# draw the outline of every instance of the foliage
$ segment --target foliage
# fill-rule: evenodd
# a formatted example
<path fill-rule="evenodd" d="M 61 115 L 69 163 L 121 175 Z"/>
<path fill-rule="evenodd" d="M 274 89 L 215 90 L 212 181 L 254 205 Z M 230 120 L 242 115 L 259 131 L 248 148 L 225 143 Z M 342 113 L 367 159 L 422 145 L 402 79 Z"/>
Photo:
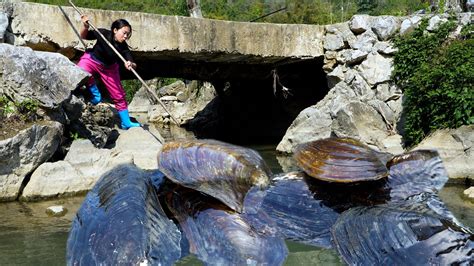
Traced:
<path fill-rule="evenodd" d="M 409 146 L 419 143 L 424 137 L 434 130 L 444 128 L 455 128 L 460 126 L 474 123 L 474 41 L 473 37 L 450 40 L 447 35 L 456 27 L 453 22 L 444 23 L 433 33 L 424 32 L 428 23 L 424 21 L 421 26 L 408 36 L 401 37 L 394 42 L 399 50 L 394 59 L 394 81 L 403 89 L 405 97 L 403 104 L 406 115 L 404 127 L 405 131 L 405 143 Z"/>
<path fill-rule="evenodd" d="M 5 96 L 0 96 L 0 117 L 2 117 L 7 116 L 15 112 L 15 110 L 14 103 L 11 101 Z"/>
<path fill-rule="evenodd" d="M 204 17 L 208 18 L 224 20 L 247 21 L 254 19 L 263 15 L 265 8 L 264 1 L 258 1 L 236 0 L 231 2 L 227 0 L 213 0 L 211 1 L 201 1 L 201 9 Z"/>
<path fill-rule="evenodd" d="M 70 130 L 69 135 L 69 136 L 72 141 L 76 140 L 81 139 L 81 138 L 78 132 L 71 132 Z"/>
<path fill-rule="evenodd" d="M 138 79 L 132 79 L 130 80 L 123 80 L 122 83 L 124 89 L 126 93 L 126 99 L 129 104 L 132 101 L 133 97 L 137 91 L 141 88 L 142 84 L 141 83 Z"/>
<path fill-rule="evenodd" d="M 395 68 L 393 74 L 396 82 L 403 86 L 403 82 L 409 82 L 411 77 L 412 77 L 421 64 L 430 61 L 434 57 L 436 57 L 435 51 L 443 44 L 449 33 L 456 25 L 452 22 L 446 23 L 442 25 L 432 34 L 425 34 L 425 30 L 428 25 L 428 20 L 424 19 L 419 27 L 410 34 L 406 36 L 402 36 L 395 40 L 395 45 L 399 51 L 394 58 Z"/>
<path fill-rule="evenodd" d="M 21 102 L 16 102 L 11 100 L 5 96 L 0 96 L 0 118 L 4 118 L 17 117 L 25 121 L 32 121 L 36 119 L 36 113 L 40 104 L 36 100 L 28 99 Z"/>
<path fill-rule="evenodd" d="M 371 11 L 376 9 L 377 7 L 377 1 L 369 0 L 359 0 L 357 4 L 358 4 L 358 13 L 367 14 L 369 14 Z"/>
<path fill-rule="evenodd" d="M 160 80 L 158 82 L 158 89 L 165 86 L 169 85 L 176 82 L 177 81 L 182 79 L 174 78 L 160 78 Z"/>
<path fill-rule="evenodd" d="M 419 10 L 425 9 L 426 10 L 429 6 L 429 1 L 424 1 L 402 0 L 395 1 L 379 0 L 358 0 L 357 4 L 359 8 L 357 13 L 363 13 L 376 16 L 379 15 L 395 15 L 399 16 L 406 15 L 410 14 Z"/>
<path fill-rule="evenodd" d="M 461 37 L 461 38 L 466 39 L 472 39 L 474 36 L 474 24 L 470 24 L 463 27 L 460 33 Z"/>
<path fill-rule="evenodd" d="M 271 1 L 265 0 L 201 0 L 200 4 L 203 16 L 207 18 L 214 19 L 237 21 L 252 21 L 256 19 L 260 22 L 281 23 L 316 24 L 330 24 L 349 20 L 355 13 L 363 13 L 373 15 L 406 15 L 418 10 L 427 8 L 430 1 L 424 0 L 310 0 L 275 0 Z M 118 1 L 74 0 L 75 6 L 86 8 L 113 10 L 122 10 L 152 13 L 167 15 L 175 15 L 188 16 L 186 0 L 150 0 L 140 1 L 136 0 Z M 69 5 L 68 0 L 30 0 L 33 2 L 67 6 Z M 263 16 L 286 6 L 285 10 L 265 17 Z"/>
<path fill-rule="evenodd" d="M 132 79 L 130 80 L 123 80 L 122 83 L 124 89 L 126 93 L 126 99 L 129 104 L 132 101 L 133 97 L 138 90 L 142 87 L 142 83 L 137 79 Z M 170 85 L 180 79 L 177 78 L 160 78 L 158 82 L 158 88 L 168 85 Z"/>
<path fill-rule="evenodd" d="M 300 1 L 296 1 L 286 0 L 287 11 L 286 12 L 273 15 L 266 20 L 267 22 L 280 23 L 316 24 L 329 24 L 347 20 L 356 13 L 357 7 L 354 1 L 334 1 L 323 0 L 315 1 L 308 0 Z"/>
<path fill-rule="evenodd" d="M 186 0 L 147 0 L 143 1 L 133 0 L 126 0 L 115 1 L 107 0 L 103 1 L 91 0 L 76 0 L 72 2 L 79 8 L 85 8 L 109 10 L 121 10 L 150 13 L 168 15 L 181 15 L 186 16 L 187 14 Z M 67 0 L 32 0 L 28 2 L 44 3 L 53 5 L 70 6 L 69 1 Z"/>
<path fill-rule="evenodd" d="M 25 114 L 32 113 L 36 113 L 37 110 L 39 106 L 39 103 L 35 100 L 29 99 L 27 99 L 23 101 L 16 104 L 17 109 L 20 113 Z"/>

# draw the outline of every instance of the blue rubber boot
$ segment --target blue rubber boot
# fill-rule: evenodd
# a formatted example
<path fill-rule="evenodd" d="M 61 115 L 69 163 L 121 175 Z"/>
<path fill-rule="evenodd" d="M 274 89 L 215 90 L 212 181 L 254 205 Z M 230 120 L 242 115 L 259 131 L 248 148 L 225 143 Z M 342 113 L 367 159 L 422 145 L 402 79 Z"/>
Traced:
<path fill-rule="evenodd" d="M 121 120 L 121 128 L 124 129 L 128 129 L 132 127 L 139 127 L 141 126 L 139 123 L 131 122 L 129 115 L 129 112 L 126 108 L 125 110 L 119 111 L 118 112 L 119 115 Z"/>
<path fill-rule="evenodd" d="M 92 98 L 90 102 L 94 105 L 95 105 L 101 102 L 101 94 L 96 84 L 93 84 L 89 89 L 92 95 Z"/>

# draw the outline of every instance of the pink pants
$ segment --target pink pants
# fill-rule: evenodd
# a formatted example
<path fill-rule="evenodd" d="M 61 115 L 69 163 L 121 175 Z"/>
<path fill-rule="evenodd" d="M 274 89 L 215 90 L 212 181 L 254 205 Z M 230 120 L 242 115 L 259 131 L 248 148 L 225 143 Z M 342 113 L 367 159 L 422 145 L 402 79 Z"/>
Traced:
<path fill-rule="evenodd" d="M 121 83 L 118 63 L 109 66 L 105 66 L 99 62 L 94 60 L 89 53 L 85 53 L 80 59 L 77 65 L 92 75 L 88 82 L 88 87 L 95 83 L 94 76 L 99 76 L 101 81 L 103 82 L 113 101 L 117 110 L 120 111 L 127 109 L 126 95 Z"/>

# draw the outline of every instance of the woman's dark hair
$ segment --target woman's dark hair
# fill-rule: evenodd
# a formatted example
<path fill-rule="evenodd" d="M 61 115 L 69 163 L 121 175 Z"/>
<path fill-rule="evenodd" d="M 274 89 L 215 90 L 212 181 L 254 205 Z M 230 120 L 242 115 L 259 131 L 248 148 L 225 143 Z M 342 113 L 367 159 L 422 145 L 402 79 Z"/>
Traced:
<path fill-rule="evenodd" d="M 115 28 L 116 29 L 118 30 L 126 26 L 128 26 L 130 29 L 130 33 L 128 38 L 131 38 L 132 32 L 132 27 L 128 21 L 124 19 L 118 19 L 114 21 L 111 26 L 111 30 L 113 33 Z"/>

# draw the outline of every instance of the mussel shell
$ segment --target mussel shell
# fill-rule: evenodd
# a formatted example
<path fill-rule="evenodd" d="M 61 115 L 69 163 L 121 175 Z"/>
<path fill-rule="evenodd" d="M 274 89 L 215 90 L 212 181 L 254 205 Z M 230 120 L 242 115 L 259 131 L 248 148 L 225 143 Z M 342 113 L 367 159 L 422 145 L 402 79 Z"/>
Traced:
<path fill-rule="evenodd" d="M 449 178 L 447 172 L 437 151 L 433 150 L 418 150 L 394 156 L 387 164 L 389 168 L 389 176 L 387 180 L 387 185 L 390 189 L 390 196 L 391 200 L 403 200 L 411 196 L 424 192 L 436 193 L 441 190 Z"/>
<path fill-rule="evenodd" d="M 392 157 L 389 163 L 390 173 L 389 178 L 370 182 L 344 183 L 336 183 L 321 181 L 311 177 L 302 172 L 291 172 L 274 175 L 272 184 L 265 190 L 251 189 L 245 198 L 244 212 L 261 210 L 268 214 L 275 222 L 279 231 L 286 239 L 320 247 L 328 248 L 332 246 L 330 230 L 341 213 L 354 207 L 379 205 L 391 202 L 404 201 L 408 198 L 416 196 L 424 192 L 434 193 L 441 189 L 447 179 L 447 174 L 436 151 L 415 151 Z M 447 209 L 439 207 L 435 209 L 442 215 L 457 224 L 456 219 L 447 213 L 442 213 Z M 438 206 L 443 206 L 442 202 L 431 200 L 428 204 L 433 207 Z"/>
<path fill-rule="evenodd" d="M 341 182 L 346 183 L 350 182 L 371 181 L 383 178 L 388 175 L 388 171 L 385 165 L 381 160 L 381 155 L 377 152 L 359 141 L 349 138 L 328 138 L 300 144 L 295 148 L 294 157 L 299 167 L 309 175 L 317 179 L 333 182 Z"/>
<path fill-rule="evenodd" d="M 311 189 L 305 174 L 302 172 L 291 172 L 276 176 L 272 185 L 263 191 L 256 189 L 249 191 L 245 200 L 244 213 L 253 212 L 257 209 L 262 211 L 268 215 L 275 223 L 279 233 L 286 239 L 319 247 L 328 248 L 332 248 L 330 229 L 339 216 L 338 212 L 324 204 Z"/>
<path fill-rule="evenodd" d="M 439 213 L 450 213 L 446 210 L 432 210 L 431 198 L 437 196 L 426 192 L 423 197 L 416 196 L 410 200 L 396 202 L 370 207 L 359 207 L 353 208 L 343 213 L 331 230 L 337 250 L 348 265 L 449 265 L 453 264 L 460 265 L 467 265 L 474 260 L 474 237 L 468 228 L 459 225 L 451 220 L 452 215 L 444 216 Z"/>
<path fill-rule="evenodd" d="M 158 168 L 170 179 L 174 182 L 186 187 L 200 191 L 218 199 L 235 211 L 241 212 L 244 198 L 248 190 L 253 186 L 266 187 L 269 183 L 271 172 L 266 164 L 259 154 L 255 150 L 213 140 L 189 140 L 185 141 L 176 141 L 165 143 L 158 156 Z"/>
<path fill-rule="evenodd" d="M 177 221 L 189 242 L 190 252 L 207 265 L 282 265 L 288 253 L 284 240 L 274 233 L 276 230 L 271 228 L 271 221 L 263 228 L 259 219 L 265 219 L 265 215 L 249 215 L 237 213 L 215 199 L 196 191 L 181 187 L 177 187 L 166 198 L 167 205 Z"/>
<path fill-rule="evenodd" d="M 159 203 L 158 198 L 147 172 L 143 171 L 132 165 L 122 165 L 111 170 L 102 176 L 84 200 L 72 224 L 67 243 L 67 265 L 137 265 L 141 263 L 171 265 L 181 257 L 181 249 L 180 245 L 181 235 L 176 225 L 165 214 Z"/>

